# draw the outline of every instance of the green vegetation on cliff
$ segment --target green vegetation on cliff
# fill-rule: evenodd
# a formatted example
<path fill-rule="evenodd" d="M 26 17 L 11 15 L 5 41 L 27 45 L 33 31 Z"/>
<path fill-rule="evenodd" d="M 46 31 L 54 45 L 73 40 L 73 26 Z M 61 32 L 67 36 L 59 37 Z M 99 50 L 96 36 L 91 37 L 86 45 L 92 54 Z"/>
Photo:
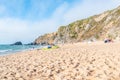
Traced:
<path fill-rule="evenodd" d="M 117 8 L 113 10 L 110 10 L 98 15 L 92 16 L 88 18 L 76 21 L 66 26 L 63 26 L 59 27 L 58 31 L 53 34 L 53 33 L 42 36 L 38 38 L 37 38 L 35 42 L 40 43 L 47 40 L 48 44 L 49 42 L 52 43 L 58 43 L 69 42 L 73 42 L 93 40 L 102 40 L 106 38 L 111 38 L 113 39 L 120 38 L 120 7 Z"/>

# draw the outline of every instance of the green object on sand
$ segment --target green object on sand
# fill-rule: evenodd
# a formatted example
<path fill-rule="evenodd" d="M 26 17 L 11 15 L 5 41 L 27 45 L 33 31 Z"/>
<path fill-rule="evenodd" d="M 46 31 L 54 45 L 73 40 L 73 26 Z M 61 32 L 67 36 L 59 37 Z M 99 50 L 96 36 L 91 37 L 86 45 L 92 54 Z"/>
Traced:
<path fill-rule="evenodd" d="M 54 46 L 53 46 L 50 48 L 42 48 L 42 50 L 49 50 L 58 49 L 60 47 L 56 45 Z"/>

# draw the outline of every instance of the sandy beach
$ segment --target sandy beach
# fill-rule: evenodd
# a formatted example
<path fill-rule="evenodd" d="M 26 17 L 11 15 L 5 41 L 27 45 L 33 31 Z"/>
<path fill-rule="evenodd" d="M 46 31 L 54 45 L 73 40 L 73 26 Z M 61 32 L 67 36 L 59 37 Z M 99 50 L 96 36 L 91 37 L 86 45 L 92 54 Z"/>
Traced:
<path fill-rule="evenodd" d="M 108 43 L 106 44 L 102 42 L 95 42 L 91 43 L 78 43 L 70 44 L 60 45 L 60 48 L 52 50 L 35 50 L 23 52 L 21 52 L 14 54 L 4 56 L 0 56 L 0 80 L 120 80 L 120 42 Z"/>

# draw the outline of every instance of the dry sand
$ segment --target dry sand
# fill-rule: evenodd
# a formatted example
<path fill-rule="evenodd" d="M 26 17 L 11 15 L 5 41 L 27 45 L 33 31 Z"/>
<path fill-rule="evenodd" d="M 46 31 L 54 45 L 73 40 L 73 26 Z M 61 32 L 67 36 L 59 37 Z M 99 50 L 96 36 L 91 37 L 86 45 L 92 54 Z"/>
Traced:
<path fill-rule="evenodd" d="M 0 57 L 0 80 L 120 80 L 120 43 L 108 43 L 106 44 L 102 42 L 95 42 L 93 43 L 79 43 L 71 44 L 59 45 L 62 46 L 58 49 L 45 51 L 41 50 L 34 50 L 25 52 L 21 52 L 16 54 L 13 54 L 5 56 Z"/>

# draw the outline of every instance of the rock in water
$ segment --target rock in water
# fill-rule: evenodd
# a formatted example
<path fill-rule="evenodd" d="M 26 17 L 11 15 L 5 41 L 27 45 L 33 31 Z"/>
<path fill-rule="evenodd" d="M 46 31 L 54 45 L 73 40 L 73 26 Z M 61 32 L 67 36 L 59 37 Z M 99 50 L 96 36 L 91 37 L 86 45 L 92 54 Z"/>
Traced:
<path fill-rule="evenodd" d="M 14 44 L 11 45 L 22 45 L 22 42 L 18 41 L 19 42 L 15 42 Z"/>

